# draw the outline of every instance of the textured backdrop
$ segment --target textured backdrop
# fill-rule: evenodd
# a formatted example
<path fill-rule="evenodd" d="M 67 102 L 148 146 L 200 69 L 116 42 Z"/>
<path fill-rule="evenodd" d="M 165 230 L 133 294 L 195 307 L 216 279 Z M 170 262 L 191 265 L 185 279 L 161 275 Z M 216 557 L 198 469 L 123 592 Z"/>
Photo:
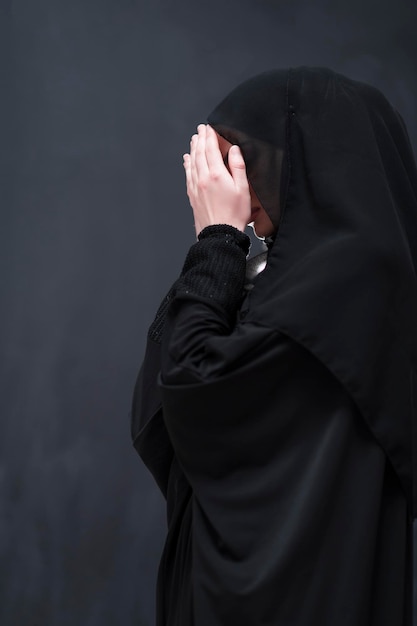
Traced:
<path fill-rule="evenodd" d="M 146 331 L 157 305 L 181 268 L 185 253 L 194 240 L 192 213 L 186 198 L 182 157 L 198 124 L 229 90 L 244 79 L 269 68 L 321 64 L 379 87 L 404 116 L 415 151 L 417 144 L 417 6 L 415 2 L 302 0 L 210 0 L 209 4 L 186 0 L 0 0 L 0 150 L 1 212 L 0 235 L 0 399 L 0 626 L 153 626 L 155 576 L 165 532 L 164 502 L 131 444 L 128 416 L 133 387 L 143 354 Z"/>

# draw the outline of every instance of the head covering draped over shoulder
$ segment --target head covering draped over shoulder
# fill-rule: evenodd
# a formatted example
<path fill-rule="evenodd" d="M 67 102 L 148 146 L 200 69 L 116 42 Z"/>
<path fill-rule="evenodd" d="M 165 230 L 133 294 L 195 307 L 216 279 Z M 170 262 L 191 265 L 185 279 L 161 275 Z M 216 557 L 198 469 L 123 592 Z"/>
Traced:
<path fill-rule="evenodd" d="M 356 403 L 369 428 L 387 455 L 405 492 L 411 518 L 417 518 L 417 172 L 412 148 L 402 116 L 376 87 L 349 78 L 328 68 L 301 66 L 265 72 L 239 85 L 209 114 L 208 121 L 224 138 L 240 146 L 246 163 L 248 179 L 277 229 L 275 240 L 269 252 L 267 267 L 258 277 L 247 300 L 245 321 L 263 324 L 286 334 L 307 348 L 340 380 Z"/>

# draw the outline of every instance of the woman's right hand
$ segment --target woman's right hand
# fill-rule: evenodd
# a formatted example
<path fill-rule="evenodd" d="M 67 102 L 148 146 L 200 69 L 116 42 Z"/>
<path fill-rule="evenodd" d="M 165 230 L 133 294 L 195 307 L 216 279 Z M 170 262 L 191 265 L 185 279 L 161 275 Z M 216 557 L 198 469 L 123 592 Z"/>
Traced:
<path fill-rule="evenodd" d="M 251 216 L 251 201 L 245 163 L 239 147 L 234 145 L 229 149 L 228 160 L 230 171 L 225 166 L 214 129 L 210 125 L 199 124 L 198 129 L 198 134 L 193 135 L 190 144 L 190 153 L 183 154 L 188 197 L 193 210 L 197 237 L 205 226 L 217 224 L 230 224 L 243 232 Z"/>

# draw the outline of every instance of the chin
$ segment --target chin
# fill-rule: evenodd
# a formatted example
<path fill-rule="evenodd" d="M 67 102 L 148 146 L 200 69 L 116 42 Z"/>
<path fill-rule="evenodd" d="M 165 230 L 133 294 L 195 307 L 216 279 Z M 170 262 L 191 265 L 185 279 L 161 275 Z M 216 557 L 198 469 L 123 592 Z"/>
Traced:
<path fill-rule="evenodd" d="M 260 234 L 255 228 L 256 227 L 252 227 L 253 229 L 254 235 L 259 239 L 265 240 L 265 236 Z"/>
<path fill-rule="evenodd" d="M 260 239 L 264 239 L 269 236 L 273 234 L 273 230 L 271 233 L 271 229 L 261 225 L 256 225 L 255 223 L 251 223 L 250 226 L 251 226 L 256 237 Z"/>
<path fill-rule="evenodd" d="M 274 224 L 272 222 L 264 209 L 260 209 L 254 216 L 254 219 L 251 224 L 253 230 L 256 237 L 260 239 L 264 239 L 269 237 L 274 234 L 275 230 Z"/>

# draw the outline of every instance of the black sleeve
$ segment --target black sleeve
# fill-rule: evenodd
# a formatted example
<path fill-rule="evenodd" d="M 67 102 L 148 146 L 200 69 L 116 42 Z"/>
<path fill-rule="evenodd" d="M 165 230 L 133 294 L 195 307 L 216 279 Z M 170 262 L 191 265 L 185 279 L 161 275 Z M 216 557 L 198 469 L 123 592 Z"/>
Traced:
<path fill-rule="evenodd" d="M 198 242 L 192 246 L 186 258 L 181 277 L 177 283 L 175 293 L 166 316 L 167 333 L 162 343 L 161 381 L 165 384 L 189 383 L 206 380 L 234 366 L 232 353 L 229 361 L 225 361 L 220 347 L 229 345 L 228 337 L 236 326 L 238 310 L 242 300 L 246 266 L 246 259 L 250 245 L 249 237 L 234 227 L 227 225 L 208 226 L 200 233 Z M 247 349 L 242 341 L 243 353 Z"/>
<path fill-rule="evenodd" d="M 180 276 L 174 283 L 161 303 L 148 332 L 145 355 L 135 383 L 130 414 L 131 422 L 131 436 L 135 448 L 153 475 L 162 492 L 166 497 L 170 465 L 174 454 L 170 440 L 164 424 L 161 393 L 158 383 L 161 367 L 161 342 L 164 335 L 166 340 L 171 328 L 165 329 L 167 313 L 173 301 L 200 293 L 215 307 L 215 314 L 211 319 L 222 335 L 231 327 L 241 298 L 246 262 L 246 255 L 249 249 L 249 238 L 235 228 L 226 225 L 210 227 L 200 234 L 199 243 L 191 247 Z M 178 325 L 174 334 L 174 342 L 178 334 Z M 183 338 L 187 342 L 188 334 Z M 193 345 L 191 340 L 188 347 Z"/>
<path fill-rule="evenodd" d="M 161 346 L 161 365 L 160 386 L 165 424 L 176 455 L 197 497 L 204 495 L 199 493 L 199 482 L 210 476 L 227 474 L 232 467 L 244 466 L 248 469 L 259 462 L 259 449 L 268 450 L 266 443 L 270 437 L 268 418 L 263 424 L 260 404 L 267 397 L 272 403 L 281 377 L 289 374 L 294 354 L 292 343 L 285 336 L 261 324 L 247 323 L 238 316 L 242 298 L 249 239 L 245 234 L 230 226 L 219 225 L 206 228 L 201 233 L 199 242 L 192 246 L 187 256 L 182 274 L 167 312 Z"/>

